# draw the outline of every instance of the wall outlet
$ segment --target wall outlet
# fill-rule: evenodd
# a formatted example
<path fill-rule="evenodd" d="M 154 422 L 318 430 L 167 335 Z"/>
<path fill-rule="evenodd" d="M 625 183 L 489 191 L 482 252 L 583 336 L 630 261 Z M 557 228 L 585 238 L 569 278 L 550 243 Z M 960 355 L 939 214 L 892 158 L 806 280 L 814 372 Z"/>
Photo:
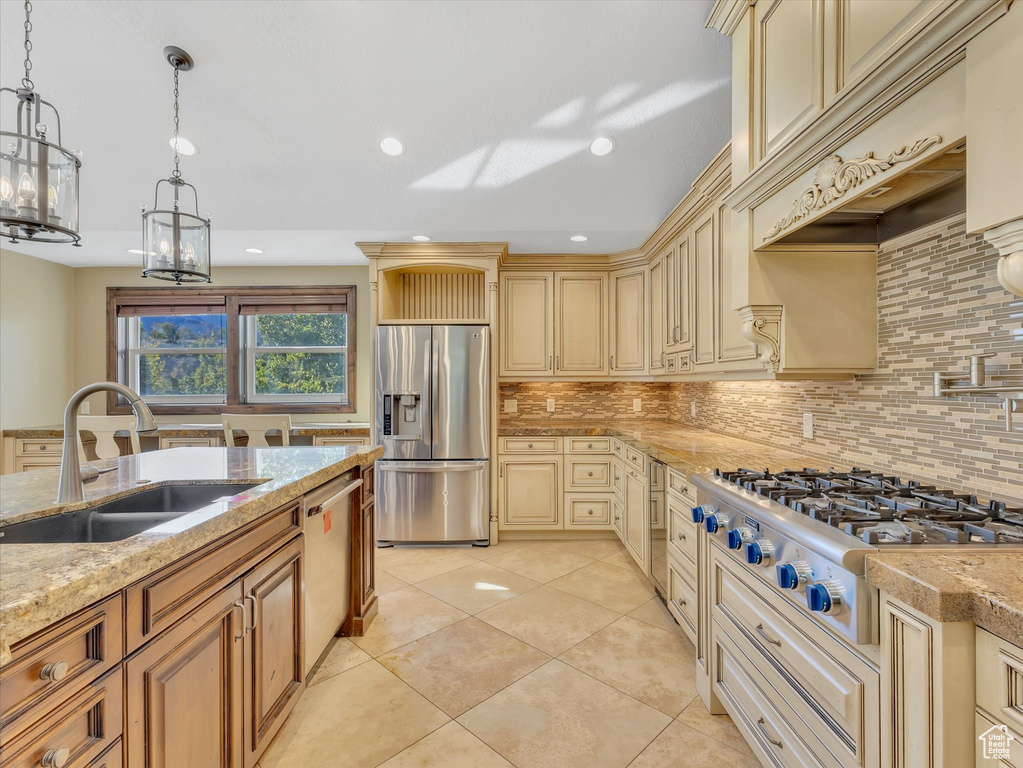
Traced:
<path fill-rule="evenodd" d="M 517 413 L 517 399 L 506 399 L 503 401 L 504 409 L 504 413 Z"/>
<path fill-rule="evenodd" d="M 813 413 L 803 413 L 803 437 L 806 439 L 813 439 L 814 435 Z"/>
<path fill-rule="evenodd" d="M 78 412 L 83 415 L 88 415 L 90 412 L 90 404 L 87 398 L 86 400 L 82 402 Z"/>
<path fill-rule="evenodd" d="M 555 403 L 555 399 L 551 398 L 547 398 L 546 403 L 547 413 L 554 413 L 556 404 Z"/>
<path fill-rule="evenodd" d="M 633 398 L 633 412 L 642 412 L 642 398 Z"/>
<path fill-rule="evenodd" d="M 695 419 L 697 414 L 697 405 L 695 400 L 692 400 L 691 403 L 690 414 L 692 419 Z"/>

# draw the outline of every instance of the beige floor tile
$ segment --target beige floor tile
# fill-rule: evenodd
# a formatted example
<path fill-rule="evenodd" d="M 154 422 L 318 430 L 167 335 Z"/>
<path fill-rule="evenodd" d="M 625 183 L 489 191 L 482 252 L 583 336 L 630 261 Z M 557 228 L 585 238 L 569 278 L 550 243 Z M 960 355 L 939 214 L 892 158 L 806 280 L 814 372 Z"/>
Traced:
<path fill-rule="evenodd" d="M 477 562 L 471 565 L 417 583 L 418 588 L 468 613 L 473 614 L 504 602 L 539 586 L 538 582 L 486 562 Z"/>
<path fill-rule="evenodd" d="M 690 727 L 679 721 L 675 721 L 656 738 L 628 768 L 706 768 L 710 766 L 717 768 L 759 768 L 760 763 L 754 758 L 736 751 L 716 740 Z"/>
<path fill-rule="evenodd" d="M 376 572 L 375 591 L 378 597 L 409 585 L 408 583 L 400 579 L 378 566 Z"/>
<path fill-rule="evenodd" d="M 627 569 L 636 573 L 643 574 L 637 565 L 635 561 L 624 548 L 616 553 L 601 559 L 602 562 L 609 563 Z"/>
<path fill-rule="evenodd" d="M 549 656 L 477 619 L 470 618 L 447 627 L 377 658 L 380 663 L 414 688 L 451 717 L 456 717 L 550 660 Z"/>
<path fill-rule="evenodd" d="M 465 554 L 478 560 L 488 560 L 498 555 L 506 553 L 530 543 L 529 541 L 521 540 L 516 540 L 508 541 L 502 540 L 497 544 L 484 547 L 471 547 L 461 550 Z"/>
<path fill-rule="evenodd" d="M 490 559 L 490 563 L 541 583 L 550 581 L 592 563 L 593 559 L 571 553 L 547 544 L 529 544 Z"/>
<path fill-rule="evenodd" d="M 467 556 L 460 548 L 429 547 L 395 547 L 376 550 L 379 567 L 388 573 L 408 583 L 415 583 L 471 564 L 477 560 Z"/>
<path fill-rule="evenodd" d="M 552 545 L 565 551 L 599 560 L 619 552 L 623 551 L 624 547 L 618 539 L 602 539 L 598 540 L 576 540 L 552 542 Z"/>
<path fill-rule="evenodd" d="M 411 586 L 378 597 L 379 613 L 373 621 L 363 637 L 351 638 L 354 643 L 372 656 L 378 656 L 467 617 L 465 613 Z"/>
<path fill-rule="evenodd" d="M 314 686 L 345 671 L 365 662 L 371 660 L 371 656 L 357 646 L 348 638 L 337 638 L 333 646 L 316 671 L 309 685 Z"/>
<path fill-rule="evenodd" d="M 505 759 L 456 722 L 451 722 L 437 730 L 381 765 L 380 768 L 514 768 Z"/>
<path fill-rule="evenodd" d="M 682 637 L 687 637 L 684 631 L 660 599 L 655 597 L 627 614 L 631 618 L 639 620 Z"/>
<path fill-rule="evenodd" d="M 744 754 L 753 756 L 753 752 L 731 719 L 727 714 L 717 715 L 711 715 L 698 696 L 694 701 L 686 707 L 677 719 L 687 725 Z"/>
<path fill-rule="evenodd" d="M 654 597 L 654 590 L 650 582 L 641 574 L 604 562 L 596 562 L 549 582 L 549 586 L 559 589 L 620 613 L 628 613 Z"/>
<path fill-rule="evenodd" d="M 697 695 L 695 673 L 695 661 L 689 650 L 689 643 L 670 633 L 636 620 L 624 617 L 562 654 L 559 659 L 630 695 L 672 717 L 677 716 Z"/>
<path fill-rule="evenodd" d="M 307 768 L 314 765 L 339 765 L 340 759 L 347 768 L 373 768 L 448 722 L 449 718 L 420 695 L 377 663 L 371 660 L 308 689 L 260 761 L 261 768 Z"/>
<path fill-rule="evenodd" d="M 460 723 L 515 765 L 533 768 L 625 768 L 671 721 L 667 716 L 555 660 L 488 699 L 459 718 Z"/>
<path fill-rule="evenodd" d="M 556 655 L 563 652 L 619 618 L 619 614 L 551 587 L 543 586 L 477 614 L 478 618 L 546 653 Z"/>

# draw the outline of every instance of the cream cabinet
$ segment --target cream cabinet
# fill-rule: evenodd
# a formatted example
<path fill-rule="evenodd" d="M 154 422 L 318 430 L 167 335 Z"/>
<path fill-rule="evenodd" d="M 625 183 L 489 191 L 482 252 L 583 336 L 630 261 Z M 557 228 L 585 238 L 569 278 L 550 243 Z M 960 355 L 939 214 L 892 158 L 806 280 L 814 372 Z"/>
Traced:
<path fill-rule="evenodd" d="M 346 436 L 313 436 L 312 442 L 313 446 L 323 447 L 336 446 L 357 446 L 370 445 L 370 437 Z"/>
<path fill-rule="evenodd" d="M 559 529 L 563 527 L 563 488 L 562 483 L 563 461 L 561 455 L 538 455 L 529 456 L 501 456 L 499 463 L 499 489 L 498 506 L 500 526 L 505 529 Z"/>
<path fill-rule="evenodd" d="M 649 491 L 648 480 L 645 474 L 631 467 L 626 466 L 625 479 L 623 539 L 627 550 L 644 574 L 649 574 L 650 560 Z"/>
<path fill-rule="evenodd" d="M 716 287 L 714 242 L 715 238 L 715 225 L 714 214 L 711 210 L 695 223 L 692 233 L 693 267 L 694 348 L 692 358 L 693 363 L 698 366 L 715 362 L 715 323 L 714 302 Z"/>
<path fill-rule="evenodd" d="M 976 674 L 977 696 L 976 729 L 977 767 L 997 764 L 997 760 L 1003 760 L 1002 765 L 1023 766 L 1023 648 L 977 627 L 976 632 Z M 1006 760 L 1003 756 L 1007 750 L 1010 757 Z"/>
<path fill-rule="evenodd" d="M 665 344 L 668 316 L 665 310 L 665 256 L 661 255 L 652 261 L 649 267 L 648 278 L 649 293 L 648 297 L 649 315 L 649 353 L 648 364 L 650 373 L 655 375 L 664 372 L 666 361 L 666 351 Z"/>
<path fill-rule="evenodd" d="M 611 371 L 615 375 L 626 373 L 633 374 L 641 374 L 647 371 L 646 360 L 648 353 L 646 345 L 647 335 L 646 331 L 647 319 L 645 302 L 646 296 L 645 286 L 646 270 L 640 267 L 612 273 Z"/>
<path fill-rule="evenodd" d="M 602 273 L 560 272 L 555 274 L 556 291 L 555 296 L 555 375 L 576 375 L 583 376 L 606 375 L 608 371 L 607 327 L 607 275 Z"/>
<path fill-rule="evenodd" d="M 502 321 L 500 325 L 500 376 L 526 375 L 531 376 L 553 375 L 554 370 L 554 274 L 550 272 L 528 273 L 505 273 L 500 277 L 502 299 L 501 304 Z"/>

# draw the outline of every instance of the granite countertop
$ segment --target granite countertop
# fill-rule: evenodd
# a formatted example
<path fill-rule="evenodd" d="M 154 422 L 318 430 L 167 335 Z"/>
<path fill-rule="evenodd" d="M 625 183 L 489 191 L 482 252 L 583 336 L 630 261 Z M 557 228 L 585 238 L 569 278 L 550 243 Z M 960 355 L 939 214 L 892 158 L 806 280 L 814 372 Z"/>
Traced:
<path fill-rule="evenodd" d="M 168 483 L 259 483 L 255 487 L 214 502 L 196 511 L 121 541 L 102 543 L 60 544 L 0 544 L 0 665 L 8 662 L 12 644 L 126 586 L 225 535 L 355 467 L 369 464 L 383 455 L 383 447 L 365 446 L 242 448 L 183 448 L 138 454 L 89 464 L 93 466 L 118 468 L 85 485 L 85 501 L 68 505 L 54 505 L 59 469 L 43 469 L 0 477 L 0 528 L 19 521 L 78 509 Z"/>
<path fill-rule="evenodd" d="M 622 420 L 614 422 L 593 422 L 553 421 L 536 423 L 524 420 L 502 419 L 498 431 L 499 436 L 559 436 L 574 435 L 613 436 L 651 457 L 687 475 L 709 472 L 715 468 L 768 467 L 775 469 L 813 466 L 821 468 L 830 467 L 832 463 L 820 457 L 797 451 L 775 447 L 719 433 L 661 420 Z"/>
<path fill-rule="evenodd" d="M 1023 644 L 1023 553 L 999 552 L 903 552 L 870 553 L 866 560 L 866 580 L 869 585 L 884 591 L 930 617 L 943 622 L 971 622 L 992 633 L 1017 644 Z"/>
<path fill-rule="evenodd" d="M 323 423 L 303 423 L 293 424 L 290 434 L 294 436 L 341 436 L 366 437 L 370 435 L 369 423 L 321 422 Z M 155 432 L 145 433 L 141 436 L 172 437 L 208 437 L 222 435 L 224 430 L 220 424 L 183 423 L 179 424 L 160 424 Z M 3 437 L 26 439 L 63 439 L 63 428 L 60 424 L 47 426 L 7 429 L 3 430 Z M 276 435 L 278 430 L 270 430 L 267 434 Z M 234 430 L 240 434 L 242 430 Z"/>

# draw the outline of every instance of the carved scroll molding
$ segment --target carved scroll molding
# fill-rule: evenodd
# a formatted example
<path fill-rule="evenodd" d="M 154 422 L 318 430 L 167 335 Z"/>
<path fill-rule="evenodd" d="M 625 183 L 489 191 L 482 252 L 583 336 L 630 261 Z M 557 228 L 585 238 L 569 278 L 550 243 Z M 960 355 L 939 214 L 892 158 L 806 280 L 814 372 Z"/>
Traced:
<path fill-rule="evenodd" d="M 918 140 L 910 146 L 902 146 L 890 153 L 883 159 L 875 157 L 874 152 L 868 152 L 864 157 L 845 161 L 838 155 L 832 155 L 824 159 L 818 166 L 812 184 L 806 188 L 802 194 L 793 201 L 790 211 L 784 218 L 777 221 L 761 240 L 767 241 L 809 215 L 844 197 L 846 193 L 878 174 L 886 171 L 899 164 L 912 160 L 943 140 L 940 135 Z"/>
<path fill-rule="evenodd" d="M 1018 296 L 1023 296 L 1023 217 L 998 226 L 983 233 L 985 240 L 998 250 L 1001 257 L 998 262 L 997 269 L 997 275 L 1000 283 L 1008 291 Z"/>
<path fill-rule="evenodd" d="M 758 358 L 765 368 L 775 373 L 779 371 L 781 356 L 781 324 L 783 308 L 781 305 L 749 305 L 739 309 L 738 313 L 742 323 L 741 331 L 744 338 L 758 346 Z"/>

